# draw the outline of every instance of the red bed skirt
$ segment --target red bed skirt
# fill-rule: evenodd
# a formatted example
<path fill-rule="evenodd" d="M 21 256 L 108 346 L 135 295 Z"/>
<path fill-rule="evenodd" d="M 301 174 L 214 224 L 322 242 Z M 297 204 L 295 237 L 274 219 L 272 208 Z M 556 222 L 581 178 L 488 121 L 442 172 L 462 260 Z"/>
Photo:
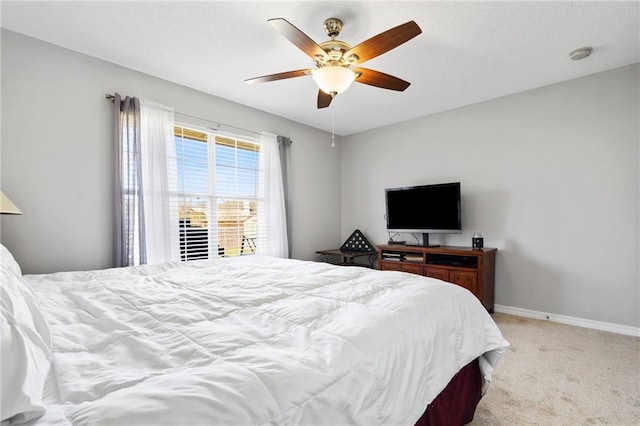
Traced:
<path fill-rule="evenodd" d="M 480 372 L 478 359 L 477 358 L 459 371 L 440 394 L 428 405 L 426 410 L 419 420 L 415 424 L 415 426 L 454 426 L 467 424 L 472 421 L 477 405 L 481 398 L 482 377 Z"/>

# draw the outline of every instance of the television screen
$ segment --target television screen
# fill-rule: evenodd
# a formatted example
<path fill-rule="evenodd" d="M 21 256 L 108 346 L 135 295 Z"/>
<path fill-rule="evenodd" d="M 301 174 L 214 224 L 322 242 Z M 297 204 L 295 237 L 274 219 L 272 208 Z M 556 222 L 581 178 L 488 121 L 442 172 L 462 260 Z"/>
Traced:
<path fill-rule="evenodd" d="M 387 230 L 397 232 L 446 233 L 461 233 L 462 228 L 461 219 L 460 182 L 385 189 Z"/>

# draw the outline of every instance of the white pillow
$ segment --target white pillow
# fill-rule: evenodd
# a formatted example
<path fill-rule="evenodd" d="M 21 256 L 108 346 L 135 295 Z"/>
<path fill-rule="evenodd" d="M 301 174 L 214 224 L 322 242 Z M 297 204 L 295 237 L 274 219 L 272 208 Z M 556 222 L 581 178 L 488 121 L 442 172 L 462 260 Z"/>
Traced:
<path fill-rule="evenodd" d="M 19 267 L 8 251 L 3 247 L 0 268 L 0 309 L 1 313 L 0 330 L 0 360 L 1 368 L 0 417 L 2 424 L 19 424 L 33 420 L 43 415 L 46 410 L 42 400 L 44 385 L 51 362 L 51 338 L 48 326 L 41 312 L 36 295 L 26 281 L 16 271 Z M 11 257 L 9 262 L 6 253 Z"/>
<path fill-rule="evenodd" d="M 11 253 L 4 245 L 0 244 L 0 265 L 5 266 L 8 268 L 18 276 L 22 276 L 21 268 Z"/>

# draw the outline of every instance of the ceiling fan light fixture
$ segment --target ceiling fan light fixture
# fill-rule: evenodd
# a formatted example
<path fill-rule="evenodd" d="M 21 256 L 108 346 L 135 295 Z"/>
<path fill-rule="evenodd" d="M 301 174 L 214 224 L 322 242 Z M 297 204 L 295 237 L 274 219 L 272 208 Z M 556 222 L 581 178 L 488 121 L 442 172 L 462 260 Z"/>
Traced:
<path fill-rule="evenodd" d="M 333 96 L 341 93 L 347 90 L 356 77 L 355 73 L 350 69 L 340 66 L 325 66 L 312 71 L 312 77 L 320 89 L 324 92 Z"/>

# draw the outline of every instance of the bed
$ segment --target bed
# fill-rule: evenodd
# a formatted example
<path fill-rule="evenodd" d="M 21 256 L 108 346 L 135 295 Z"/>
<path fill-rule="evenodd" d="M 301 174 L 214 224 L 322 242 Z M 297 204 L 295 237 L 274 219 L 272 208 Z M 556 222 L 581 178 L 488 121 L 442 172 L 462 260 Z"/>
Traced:
<path fill-rule="evenodd" d="M 470 292 L 453 284 L 406 273 L 254 255 L 101 270 L 23 276 L 10 253 L 2 246 L 2 369 L 2 424 L 69 425 L 340 425 L 355 424 L 370 425 L 461 424 L 470 421 L 480 396 L 487 391 L 492 373 L 508 346 L 489 314 Z M 450 402 L 452 394 L 458 401 L 453 407 Z"/>

